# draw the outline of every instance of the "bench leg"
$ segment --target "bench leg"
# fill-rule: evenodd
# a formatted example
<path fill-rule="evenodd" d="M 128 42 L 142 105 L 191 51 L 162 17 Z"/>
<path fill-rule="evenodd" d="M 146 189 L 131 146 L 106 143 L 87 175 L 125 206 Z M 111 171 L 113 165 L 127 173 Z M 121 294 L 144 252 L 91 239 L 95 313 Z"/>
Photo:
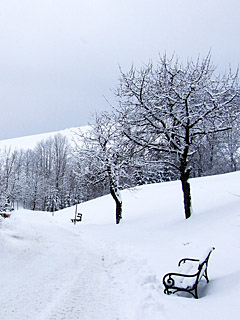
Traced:
<path fill-rule="evenodd" d="M 207 269 L 206 269 L 204 274 L 205 280 L 206 278 L 207 283 L 209 283 L 209 277 L 208 279 Z"/>
<path fill-rule="evenodd" d="M 197 288 L 196 286 L 195 291 L 194 297 L 197 299 L 198 299 L 198 295 Z"/>

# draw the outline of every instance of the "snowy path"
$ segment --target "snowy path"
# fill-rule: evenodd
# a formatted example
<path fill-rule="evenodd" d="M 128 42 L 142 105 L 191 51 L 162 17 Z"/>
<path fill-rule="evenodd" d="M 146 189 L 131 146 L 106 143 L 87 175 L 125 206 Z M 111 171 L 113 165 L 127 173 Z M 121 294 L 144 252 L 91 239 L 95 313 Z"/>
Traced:
<path fill-rule="evenodd" d="M 32 214 L 29 214 L 29 226 L 22 227 L 18 217 L 17 224 L 11 225 L 12 229 L 8 229 L 3 238 L 9 250 L 2 253 L 1 270 L 5 270 L 0 278 L 0 299 L 1 303 L 0 314 L 0 319 L 9 320 L 18 320 L 32 319 L 36 320 L 65 319 L 82 319 L 102 319 L 106 320 L 133 319 L 123 316 L 124 312 L 123 307 L 127 305 L 124 289 L 119 284 L 116 286 L 112 280 L 111 271 L 106 268 L 103 254 L 84 241 L 80 233 L 75 232 L 76 229 L 69 227 L 65 229 L 49 219 L 48 223 L 41 224 L 42 220 L 32 218 Z M 24 233 L 27 228 L 28 232 Z"/>

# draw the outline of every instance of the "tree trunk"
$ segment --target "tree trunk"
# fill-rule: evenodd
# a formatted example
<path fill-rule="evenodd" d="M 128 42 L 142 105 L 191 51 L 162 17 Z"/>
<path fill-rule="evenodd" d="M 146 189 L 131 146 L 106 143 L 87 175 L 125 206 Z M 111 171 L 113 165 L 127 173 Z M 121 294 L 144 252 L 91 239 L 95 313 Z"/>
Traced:
<path fill-rule="evenodd" d="M 184 200 L 184 205 L 185 215 L 186 219 L 190 218 L 191 214 L 191 200 L 190 183 L 188 182 L 190 175 L 190 169 L 186 170 L 185 169 L 182 173 L 181 171 L 181 175 L 180 179 L 182 184 L 182 188 Z"/>
<path fill-rule="evenodd" d="M 122 202 L 119 197 L 117 193 L 117 191 L 111 184 L 110 186 L 110 192 L 116 204 L 116 224 L 119 224 L 121 219 L 122 219 Z"/>
<path fill-rule="evenodd" d="M 119 224 L 121 219 L 122 219 L 122 203 L 121 201 L 117 201 L 116 204 L 116 224 Z"/>
<path fill-rule="evenodd" d="M 108 172 L 110 187 L 110 192 L 116 204 L 116 224 L 119 224 L 121 219 L 122 219 L 122 204 L 121 195 L 118 186 L 118 179 L 116 179 L 116 175 L 113 172 L 111 165 L 109 165 L 108 168 Z"/>
<path fill-rule="evenodd" d="M 184 202 L 185 218 L 187 219 L 191 217 L 191 196 L 189 179 L 191 170 L 188 168 L 187 170 L 188 162 L 188 157 L 190 142 L 189 135 L 190 131 L 189 108 L 188 104 L 188 100 L 186 99 L 185 103 L 186 107 L 186 112 L 187 120 L 185 136 L 185 146 L 183 154 L 181 161 L 180 170 L 180 175 L 181 173 L 180 179 L 182 184 L 182 188 L 184 200 Z"/>

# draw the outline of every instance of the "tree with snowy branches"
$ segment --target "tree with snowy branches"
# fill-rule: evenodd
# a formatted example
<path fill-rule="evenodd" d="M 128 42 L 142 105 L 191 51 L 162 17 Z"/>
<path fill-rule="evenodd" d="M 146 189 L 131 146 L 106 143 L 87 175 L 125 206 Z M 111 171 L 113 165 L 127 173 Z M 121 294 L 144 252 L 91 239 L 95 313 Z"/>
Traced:
<path fill-rule="evenodd" d="M 202 140 L 208 135 L 221 133 L 231 128 L 228 115 L 236 114 L 238 97 L 237 75 L 230 72 L 228 74 L 215 76 L 215 69 L 212 64 L 210 54 L 202 60 L 198 59 L 195 63 L 192 59 L 183 66 L 174 56 L 169 60 L 166 55 L 160 58 L 156 68 L 151 62 L 138 70 L 132 67 L 128 73 L 121 72 L 120 84 L 116 91 L 116 96 L 119 103 L 116 109 L 122 134 L 126 136 L 130 141 L 140 148 L 144 148 L 150 152 L 158 152 L 162 162 L 174 168 L 179 174 L 182 186 L 186 219 L 191 216 L 191 197 L 189 180 L 191 172 L 191 160 Z"/>
<path fill-rule="evenodd" d="M 76 146 L 75 157 L 77 160 L 78 168 L 76 171 L 78 175 L 87 179 L 87 183 L 97 186 L 100 185 L 102 189 L 108 188 L 115 202 L 116 208 L 116 224 L 119 224 L 122 217 L 122 202 L 120 188 L 121 190 L 120 181 L 124 184 L 127 180 L 128 171 L 132 157 L 131 155 L 131 151 L 128 146 L 126 137 L 119 135 L 119 130 L 117 130 L 117 123 L 112 116 L 106 112 L 95 115 L 93 123 L 86 132 L 79 132 L 75 137 Z"/>

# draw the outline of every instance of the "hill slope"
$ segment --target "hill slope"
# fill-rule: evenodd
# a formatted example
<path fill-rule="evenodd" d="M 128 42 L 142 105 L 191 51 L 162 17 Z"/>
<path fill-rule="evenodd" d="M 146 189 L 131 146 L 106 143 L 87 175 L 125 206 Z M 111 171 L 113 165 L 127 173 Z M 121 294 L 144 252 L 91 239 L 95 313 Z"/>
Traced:
<path fill-rule="evenodd" d="M 181 319 L 238 319 L 239 310 L 238 295 L 240 287 L 240 193 L 239 188 L 240 172 L 217 176 L 201 178 L 191 180 L 194 215 L 188 220 L 184 219 L 180 181 L 144 186 L 132 191 L 125 190 L 122 195 L 123 199 L 123 221 L 118 225 L 114 224 L 114 204 L 110 195 L 78 205 L 78 211 L 83 212 L 83 222 L 73 225 L 70 220 L 74 216 L 75 208 L 69 208 L 58 212 L 53 216 L 48 213 L 26 211 L 22 209 L 13 213 L 12 217 L 1 222 L 0 248 L 1 252 L 0 267 L 2 271 L 0 281 L 0 319 L 26 319 L 96 319 L 103 320 L 124 319 L 128 320 Z M 184 257 L 200 257 L 210 245 L 216 247 L 209 261 L 210 284 L 202 283 L 199 300 L 175 295 L 167 296 L 163 294 L 162 278 L 165 273 L 177 270 L 177 261 Z"/>
<path fill-rule="evenodd" d="M 71 143 L 74 133 L 78 132 L 78 128 L 71 128 L 67 129 L 54 132 L 50 132 L 41 134 L 34 135 L 15 138 L 3 140 L 0 140 L 0 149 L 8 148 L 15 149 L 25 149 L 23 150 L 29 149 L 33 149 L 36 145 L 39 142 L 55 136 L 56 134 L 60 134 L 67 137 L 68 138 L 70 143 Z M 87 130 L 88 126 L 84 126 L 79 128 L 83 131 Z"/>

